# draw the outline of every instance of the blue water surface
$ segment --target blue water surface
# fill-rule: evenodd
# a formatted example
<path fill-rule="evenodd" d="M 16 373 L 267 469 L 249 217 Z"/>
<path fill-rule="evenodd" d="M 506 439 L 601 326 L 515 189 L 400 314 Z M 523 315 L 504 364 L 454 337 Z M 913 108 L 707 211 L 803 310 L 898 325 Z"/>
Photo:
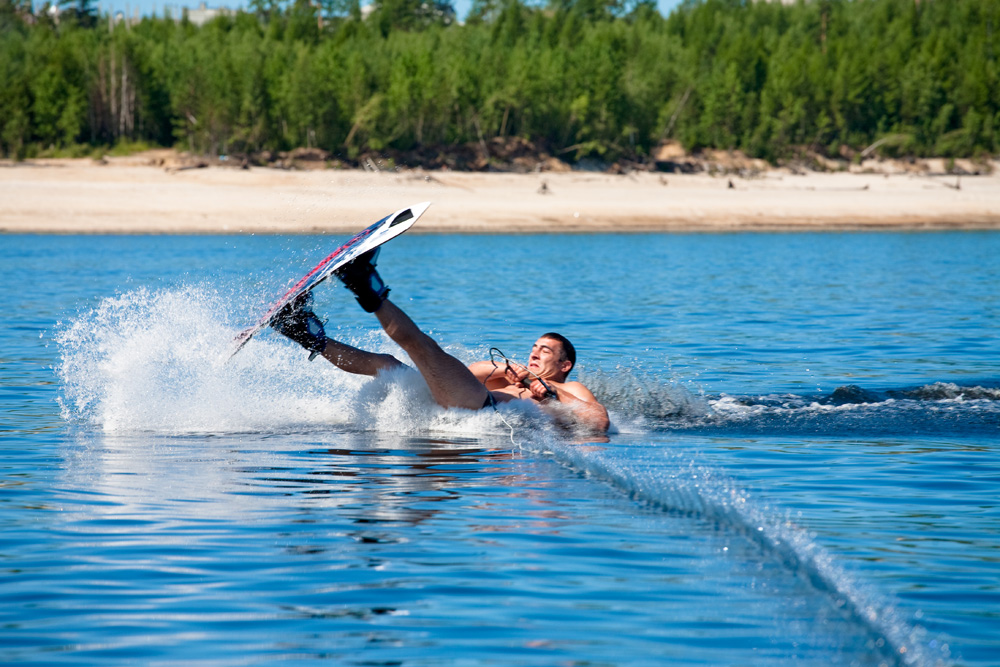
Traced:
<path fill-rule="evenodd" d="M 329 662 L 348 665 L 820 665 L 995 665 L 1000 653 L 1000 233 L 510 236 L 406 236 L 387 244 L 378 265 L 395 301 L 450 352 L 468 362 L 486 357 L 493 345 L 522 360 L 538 334 L 556 329 L 577 343 L 578 375 L 609 407 L 614 427 L 606 442 L 557 430 L 528 405 L 475 413 L 437 408 L 418 375 L 402 372 L 374 379 L 349 376 L 267 331 L 227 362 L 233 336 L 342 239 L 322 236 L 1 237 L 0 423 L 0 662 L 7 664 L 229 664 Z M 336 283 L 314 292 L 329 334 L 357 346 L 406 357 Z"/>

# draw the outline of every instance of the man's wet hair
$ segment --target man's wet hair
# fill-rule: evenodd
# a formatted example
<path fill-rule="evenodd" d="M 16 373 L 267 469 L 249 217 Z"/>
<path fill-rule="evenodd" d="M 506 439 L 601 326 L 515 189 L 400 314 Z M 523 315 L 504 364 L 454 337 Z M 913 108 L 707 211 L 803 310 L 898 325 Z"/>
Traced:
<path fill-rule="evenodd" d="M 575 367 L 576 359 L 576 350 L 572 343 L 565 337 L 558 333 L 550 332 L 542 335 L 541 338 L 548 338 L 556 340 L 560 342 L 563 348 L 565 358 L 569 360 L 572 364 L 570 371 Z"/>

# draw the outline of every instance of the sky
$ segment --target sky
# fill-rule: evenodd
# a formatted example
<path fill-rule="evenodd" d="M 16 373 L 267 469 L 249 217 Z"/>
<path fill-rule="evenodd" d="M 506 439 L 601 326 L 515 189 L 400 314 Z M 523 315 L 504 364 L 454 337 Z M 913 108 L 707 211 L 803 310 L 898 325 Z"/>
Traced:
<path fill-rule="evenodd" d="M 177 13 L 184 7 L 197 8 L 202 0 L 98 0 L 94 3 L 99 5 L 102 13 L 109 11 L 115 13 L 120 11 L 132 15 L 137 8 L 141 15 L 156 14 L 162 16 L 164 12 L 164 5 L 170 7 L 172 12 Z M 234 8 L 244 8 L 249 4 L 247 0 L 203 0 L 209 8 L 227 7 Z M 472 4 L 472 0 L 454 0 L 454 5 L 458 16 L 464 18 Z M 660 12 L 667 16 L 682 0 L 658 0 Z M 42 0 L 35 0 L 36 5 L 42 4 Z M 364 0 L 361 4 L 367 4 Z"/>

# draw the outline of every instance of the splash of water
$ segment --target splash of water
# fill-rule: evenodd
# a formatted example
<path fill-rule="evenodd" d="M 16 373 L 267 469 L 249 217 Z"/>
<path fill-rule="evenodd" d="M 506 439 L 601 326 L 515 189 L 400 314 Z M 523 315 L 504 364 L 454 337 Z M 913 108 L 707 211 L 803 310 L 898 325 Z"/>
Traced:
<path fill-rule="evenodd" d="M 643 372 L 638 364 L 627 366 L 619 366 L 612 372 L 588 369 L 580 373 L 580 379 L 602 402 L 608 408 L 613 423 L 619 432 L 645 430 L 655 425 L 695 422 L 706 417 L 711 411 L 705 396 L 674 380 L 664 381 L 662 373 Z"/>
<path fill-rule="evenodd" d="M 61 381 L 64 418 L 109 432 L 148 431 L 163 433 L 218 432 L 265 432 L 325 428 L 413 433 L 435 430 L 451 433 L 494 434 L 525 425 L 529 432 L 538 431 L 543 421 L 535 411 L 508 405 L 497 415 L 442 410 L 434 404 L 421 377 L 413 373 L 390 374 L 373 380 L 345 374 L 321 360 L 308 364 L 301 349 L 266 331 L 227 363 L 237 326 L 229 320 L 246 320 L 247 305 L 201 285 L 155 291 L 140 288 L 105 300 L 60 329 L 56 338 L 62 355 L 57 371 Z M 664 381 L 662 373 L 644 373 L 639 363 L 609 371 L 585 370 L 580 377 L 608 407 L 617 433 L 680 429 L 736 430 L 760 432 L 893 432 L 993 429 L 1000 409 L 1000 389 L 990 386 L 961 387 L 947 382 L 908 389 L 869 390 L 845 386 L 828 395 L 708 396 L 675 379 Z M 365 349 L 406 357 L 379 329 L 334 333 L 349 343 Z M 483 351 L 460 349 L 457 356 L 483 358 Z M 513 433 L 511 438 L 518 443 L 526 436 Z"/>
<path fill-rule="evenodd" d="M 506 433 L 506 425 L 492 413 L 440 409 L 434 402 L 426 385 L 418 373 L 405 369 L 373 379 L 344 373 L 323 361 L 308 362 L 304 351 L 278 336 L 264 333 L 230 360 L 236 328 L 225 319 L 234 306 L 217 292 L 197 285 L 157 291 L 140 289 L 103 300 L 97 307 L 62 327 L 55 337 L 61 354 L 56 372 L 61 381 L 63 417 L 68 421 L 114 433 L 142 431 L 169 434 L 208 432 L 278 432 L 319 429 L 373 430 L 407 434 L 430 432 L 488 434 Z M 345 342 L 366 349 L 407 357 L 379 330 L 346 336 Z M 520 407 L 506 410 L 506 419 L 522 426 L 539 422 L 538 414 Z"/>

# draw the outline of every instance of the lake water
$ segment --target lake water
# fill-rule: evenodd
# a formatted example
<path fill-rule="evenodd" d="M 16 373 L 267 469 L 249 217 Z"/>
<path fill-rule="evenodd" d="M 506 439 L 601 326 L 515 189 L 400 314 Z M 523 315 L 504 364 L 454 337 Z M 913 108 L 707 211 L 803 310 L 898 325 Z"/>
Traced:
<path fill-rule="evenodd" d="M 348 665 L 996 665 L 1000 658 L 1000 235 L 996 233 L 835 234 L 512 236 L 405 236 L 386 246 L 379 265 L 397 303 L 450 351 L 466 361 L 485 358 L 491 345 L 522 360 L 538 333 L 558 329 L 578 345 L 578 376 L 610 407 L 614 428 L 606 443 L 584 442 L 555 430 L 531 408 L 504 405 L 502 413 L 440 410 L 412 373 L 372 379 L 349 376 L 267 331 L 226 364 L 231 337 L 341 239 L 329 237 L 0 237 L 3 324 L 0 333 L 0 662 L 8 664 L 230 664 L 327 662 Z M 338 283 L 319 287 L 316 307 L 332 336 L 370 349 L 400 353 Z"/>

